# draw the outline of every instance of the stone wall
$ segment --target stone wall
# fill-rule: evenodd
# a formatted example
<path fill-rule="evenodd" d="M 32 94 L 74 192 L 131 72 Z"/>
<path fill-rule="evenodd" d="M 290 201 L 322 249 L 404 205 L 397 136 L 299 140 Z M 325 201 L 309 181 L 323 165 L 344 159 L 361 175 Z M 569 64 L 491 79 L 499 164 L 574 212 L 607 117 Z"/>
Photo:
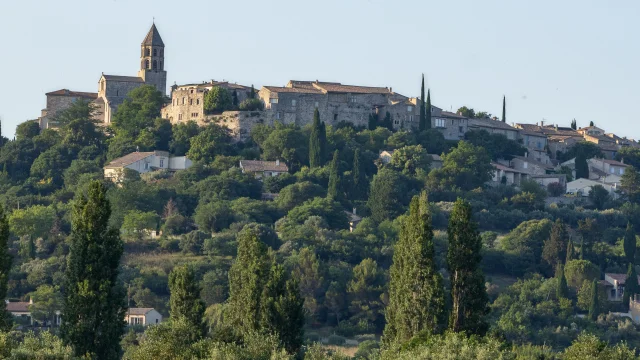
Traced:
<path fill-rule="evenodd" d="M 201 89 L 195 88 L 183 88 L 172 91 L 172 102 L 163 108 L 161 112 L 162 118 L 169 119 L 172 123 L 176 123 L 190 121 L 195 121 L 199 123 L 203 122 L 205 117 L 204 110 L 204 97 L 206 93 Z"/>
<path fill-rule="evenodd" d="M 167 91 L 167 72 L 158 70 L 143 69 L 139 71 L 138 76 L 144 79 L 145 84 L 154 86 L 158 90 L 166 97 Z"/>
<path fill-rule="evenodd" d="M 201 126 L 205 126 L 214 123 L 226 128 L 230 130 L 230 133 L 234 141 L 244 141 L 249 139 L 252 128 L 259 124 L 272 125 L 274 124 L 273 111 L 226 111 L 221 114 L 215 115 L 206 115 L 202 121 L 197 123 Z"/>

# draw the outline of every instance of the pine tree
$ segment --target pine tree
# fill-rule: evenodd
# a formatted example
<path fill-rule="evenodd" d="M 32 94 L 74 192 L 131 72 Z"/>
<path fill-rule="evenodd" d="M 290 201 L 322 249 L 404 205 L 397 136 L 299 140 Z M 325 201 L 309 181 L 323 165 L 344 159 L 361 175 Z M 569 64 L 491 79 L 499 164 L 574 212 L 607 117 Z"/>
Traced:
<path fill-rule="evenodd" d="M 426 115 L 425 94 L 424 73 L 423 75 L 422 73 L 421 91 L 420 98 L 420 108 L 419 127 L 419 131 L 423 131 L 426 130 Z"/>
<path fill-rule="evenodd" d="M 597 320 L 597 318 L 599 314 L 600 309 L 598 294 L 598 285 L 597 280 L 594 279 L 592 285 L 591 303 L 590 306 L 588 314 L 588 318 L 593 321 Z"/>
<path fill-rule="evenodd" d="M 8 281 L 12 260 L 9 250 L 9 239 L 10 235 L 9 230 L 9 225 L 3 208 L 0 205 L 0 299 L 7 299 L 8 285 Z M 6 303 L 2 300 L 2 306 L 0 309 L 0 331 L 7 331 L 11 329 L 12 325 L 12 316 L 6 309 Z"/>
<path fill-rule="evenodd" d="M 314 168 L 322 166 L 321 151 L 321 141 L 320 136 L 322 128 L 320 121 L 318 109 L 316 107 L 314 114 L 309 141 L 309 163 L 311 168 Z"/>
<path fill-rule="evenodd" d="M 125 295 L 123 288 L 117 284 L 118 268 L 123 251 L 123 245 L 117 229 L 109 228 L 108 223 L 111 211 L 109 202 L 106 197 L 106 190 L 100 181 L 94 181 L 89 186 L 87 197 L 80 195 L 73 208 L 71 241 L 64 281 L 63 321 L 60 332 L 65 344 L 71 345 L 76 356 L 88 354 L 95 359 L 119 359 L 121 350 L 120 339 L 124 333 Z"/>
<path fill-rule="evenodd" d="M 285 274 L 283 265 L 273 263 L 270 272 L 269 277 L 262 294 L 261 309 L 260 329 L 269 333 L 276 334 L 280 339 L 285 349 L 290 353 L 295 353 L 299 350 L 303 343 L 305 318 L 304 313 L 304 299 L 300 294 L 297 281 L 291 279 L 287 280 Z"/>
<path fill-rule="evenodd" d="M 587 179 L 589 178 L 589 169 L 586 157 L 581 153 L 580 153 L 576 156 L 575 161 L 575 167 L 576 179 L 584 178 Z"/>
<path fill-rule="evenodd" d="M 571 123 L 571 127 L 573 130 L 577 130 L 577 124 L 576 119 L 573 119 Z"/>
<path fill-rule="evenodd" d="M 335 149 L 334 155 L 332 161 L 330 165 L 330 170 L 328 188 L 327 197 L 336 201 L 340 201 L 342 198 L 342 190 L 339 172 L 339 151 Z"/>
<path fill-rule="evenodd" d="M 503 101 L 502 118 L 502 122 L 505 122 L 506 124 L 506 96 L 503 96 Z"/>
<path fill-rule="evenodd" d="M 635 265 L 635 256 L 637 243 L 636 240 L 636 234 L 633 225 L 629 222 L 628 222 L 624 238 L 623 245 L 625 255 L 628 263 Z"/>
<path fill-rule="evenodd" d="M 359 200 L 363 199 L 366 195 L 366 188 L 368 185 L 364 172 L 361 168 L 360 161 L 360 149 L 356 148 L 354 152 L 354 156 L 352 169 L 353 185 L 352 193 L 351 195 L 354 199 Z"/>
<path fill-rule="evenodd" d="M 191 326 L 194 332 L 190 340 L 195 341 L 201 338 L 205 333 L 205 329 L 203 321 L 205 306 L 204 302 L 200 298 L 200 287 L 196 279 L 194 271 L 189 266 L 181 266 L 173 269 L 169 275 L 170 303 L 171 308 L 170 313 L 172 319 L 184 318 Z"/>
<path fill-rule="evenodd" d="M 556 270 L 557 287 L 556 288 L 556 299 L 568 298 L 569 294 L 566 278 L 564 271 L 564 267 L 562 264 L 558 264 Z"/>
<path fill-rule="evenodd" d="M 628 269 L 623 295 L 623 305 L 628 308 L 630 299 L 636 294 L 640 292 L 638 281 L 638 277 L 635 268 L 634 264 L 628 263 Z"/>
<path fill-rule="evenodd" d="M 488 313 L 488 297 L 486 292 L 484 276 L 480 268 L 482 241 L 477 229 L 477 225 L 471 220 L 472 216 L 471 206 L 466 200 L 458 199 L 455 204 L 451 213 L 448 228 L 449 247 L 447 257 L 448 270 L 450 275 L 452 304 L 449 322 L 449 328 L 455 332 L 465 331 L 469 334 L 483 335 L 487 330 L 488 326 L 484 316 Z"/>
<path fill-rule="evenodd" d="M 419 196 L 414 196 L 411 202 L 409 215 L 403 222 L 399 238 L 394 248 L 393 263 L 390 269 L 389 302 L 385 311 L 387 324 L 384 330 L 384 340 L 386 344 L 406 341 L 422 331 L 438 333 L 445 321 L 444 314 L 444 293 L 442 276 L 437 270 L 430 211 L 426 191 Z"/>
<path fill-rule="evenodd" d="M 573 241 L 571 237 L 570 236 L 567 246 L 566 257 L 565 264 L 569 262 L 570 261 L 575 259 L 575 249 Z"/>
<path fill-rule="evenodd" d="M 427 94 L 426 108 L 425 113 L 426 111 L 425 129 L 430 129 L 431 127 L 431 110 L 432 106 L 431 104 L 430 89 L 428 89 Z"/>
<path fill-rule="evenodd" d="M 562 262 L 566 260 L 567 242 L 566 243 L 567 235 L 566 227 L 561 219 L 557 219 L 553 225 L 551 230 L 549 239 L 545 240 L 542 254 L 542 258 L 549 267 L 550 271 L 556 268 L 558 264 L 562 264 Z"/>

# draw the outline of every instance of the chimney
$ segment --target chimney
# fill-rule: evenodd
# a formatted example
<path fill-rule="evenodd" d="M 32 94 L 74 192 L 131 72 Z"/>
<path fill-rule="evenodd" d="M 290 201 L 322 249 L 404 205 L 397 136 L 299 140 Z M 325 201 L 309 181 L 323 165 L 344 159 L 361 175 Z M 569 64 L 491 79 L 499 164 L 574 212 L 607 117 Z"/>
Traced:
<path fill-rule="evenodd" d="M 539 126 L 544 126 L 544 121 L 543 119 L 540 123 L 541 125 Z"/>
<path fill-rule="evenodd" d="M 136 152 L 139 152 L 139 146 L 136 146 Z"/>
<path fill-rule="evenodd" d="M 528 152 L 525 152 L 524 157 L 527 158 L 528 158 Z"/>
<path fill-rule="evenodd" d="M 624 164 L 624 158 L 621 158 L 621 163 Z"/>
<path fill-rule="evenodd" d="M 393 92 L 393 90 L 391 86 L 389 89 L 389 90 L 392 94 Z"/>
<path fill-rule="evenodd" d="M 30 297 L 29 302 L 30 305 L 34 304 L 33 303 L 32 297 Z"/>
<path fill-rule="evenodd" d="M 353 215 L 356 215 L 356 208 L 354 207 L 352 211 Z"/>
<path fill-rule="evenodd" d="M 555 129 L 557 132 L 558 128 L 558 126 L 556 123 L 555 125 Z"/>
<path fill-rule="evenodd" d="M 279 158 L 278 160 L 277 158 L 275 162 L 276 166 L 279 166 L 280 164 Z"/>

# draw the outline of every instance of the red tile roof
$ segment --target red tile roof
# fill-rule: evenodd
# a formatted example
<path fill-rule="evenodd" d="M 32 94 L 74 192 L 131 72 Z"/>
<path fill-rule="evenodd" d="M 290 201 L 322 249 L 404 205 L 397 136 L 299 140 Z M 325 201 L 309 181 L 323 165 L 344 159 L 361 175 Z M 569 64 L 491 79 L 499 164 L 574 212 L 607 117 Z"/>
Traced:
<path fill-rule="evenodd" d="M 95 99 L 98 97 L 98 93 L 81 92 L 73 91 L 66 89 L 62 89 L 55 91 L 44 94 L 47 96 L 60 96 L 79 97 L 91 99 Z"/>
<path fill-rule="evenodd" d="M 324 93 L 321 90 L 309 88 L 295 88 L 283 87 L 267 86 L 263 86 L 263 88 L 271 92 L 278 93 L 303 93 L 316 94 L 320 94 Z"/>
<path fill-rule="evenodd" d="M 107 168 L 120 168 L 131 164 L 150 156 L 155 154 L 153 152 L 135 152 L 113 160 L 104 167 Z"/>
<path fill-rule="evenodd" d="M 278 172 L 288 172 L 288 167 L 285 163 L 281 161 L 277 164 L 276 161 L 270 161 L 248 160 L 240 160 L 240 166 L 244 171 L 249 172 L 275 171 Z"/>
<path fill-rule="evenodd" d="M 390 94 L 391 92 L 388 88 L 384 87 L 370 87 L 350 85 L 335 84 L 321 83 L 314 83 L 313 86 L 325 92 L 344 93 L 350 93 L 373 94 Z"/>
<path fill-rule="evenodd" d="M 12 312 L 29 312 L 28 307 L 31 304 L 28 302 L 10 302 L 6 304 L 6 307 L 7 311 Z"/>

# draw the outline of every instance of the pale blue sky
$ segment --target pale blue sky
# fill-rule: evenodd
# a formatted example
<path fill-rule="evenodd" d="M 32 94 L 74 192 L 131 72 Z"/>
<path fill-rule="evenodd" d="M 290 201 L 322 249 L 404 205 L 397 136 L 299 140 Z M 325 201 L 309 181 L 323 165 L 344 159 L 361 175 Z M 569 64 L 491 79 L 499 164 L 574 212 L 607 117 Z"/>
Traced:
<path fill-rule="evenodd" d="M 198 0 L 176 1 L 154 0 L 4 0 L 0 14 L 0 116 L 3 120 L 3 133 L 12 137 L 16 124 L 37 117 L 45 104 L 44 93 L 62 88 L 96 92 L 100 73 L 135 76 L 139 66 L 139 47 L 154 18 L 166 45 L 166 66 L 169 84 L 224 79 L 248 85 L 284 85 L 289 79 L 334 81 L 349 84 L 388 86 L 407 96 L 418 96 L 421 71 L 426 74 L 434 105 L 453 110 L 465 105 L 497 115 L 501 113 L 502 94 L 507 95 L 507 122 L 537 122 L 543 119 L 568 126 L 572 118 L 576 118 L 580 127 L 592 120 L 609 132 L 640 139 L 639 119 L 635 108 L 640 97 L 640 41 L 640 1 L 564 0 L 451 0 L 443 1 L 329 0 L 241 0 Z"/>

